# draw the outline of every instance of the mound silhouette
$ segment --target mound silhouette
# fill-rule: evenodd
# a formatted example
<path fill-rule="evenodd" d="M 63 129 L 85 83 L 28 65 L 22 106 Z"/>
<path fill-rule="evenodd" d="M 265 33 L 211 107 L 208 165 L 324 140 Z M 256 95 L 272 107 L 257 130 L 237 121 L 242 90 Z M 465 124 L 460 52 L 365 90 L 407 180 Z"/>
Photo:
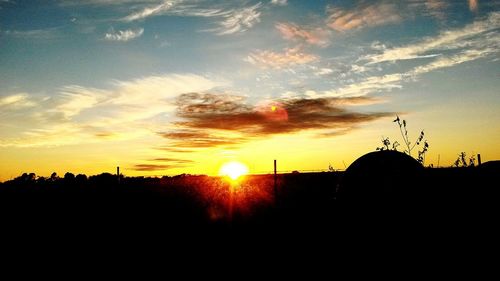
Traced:
<path fill-rule="evenodd" d="M 338 198 L 344 201 L 353 202 L 374 203 L 403 202 L 417 199 L 419 182 L 422 179 L 423 167 L 418 161 L 403 153 L 395 151 L 378 151 L 366 154 L 359 158 L 349 166 L 344 175 L 339 186 L 338 193 Z"/>

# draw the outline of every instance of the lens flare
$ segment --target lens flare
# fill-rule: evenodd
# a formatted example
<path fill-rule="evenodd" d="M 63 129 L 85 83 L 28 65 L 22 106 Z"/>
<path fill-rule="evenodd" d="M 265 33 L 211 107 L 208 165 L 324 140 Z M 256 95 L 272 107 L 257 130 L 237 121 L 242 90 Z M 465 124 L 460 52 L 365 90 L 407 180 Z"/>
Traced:
<path fill-rule="evenodd" d="M 288 120 L 288 113 L 284 105 L 278 102 L 272 101 L 265 101 L 260 103 L 259 103 L 256 108 L 259 113 L 265 117 L 265 119 L 274 122 L 283 122 Z"/>

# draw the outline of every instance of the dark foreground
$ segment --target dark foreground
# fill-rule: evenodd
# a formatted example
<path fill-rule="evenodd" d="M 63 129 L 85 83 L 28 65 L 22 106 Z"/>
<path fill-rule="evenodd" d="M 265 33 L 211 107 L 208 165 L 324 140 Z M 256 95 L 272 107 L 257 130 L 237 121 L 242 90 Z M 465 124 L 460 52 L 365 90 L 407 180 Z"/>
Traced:
<path fill-rule="evenodd" d="M 256 232 L 282 231 L 309 232 L 339 232 L 345 230 L 347 225 L 409 225 L 424 229 L 455 227 L 479 227 L 496 217 L 499 171 L 492 168 L 465 168 L 427 169 L 417 178 L 407 182 L 405 178 L 398 178 L 398 189 L 413 189 L 409 195 L 387 190 L 369 179 L 363 183 L 378 190 L 376 194 L 342 196 L 343 172 L 333 172 L 278 175 L 276 194 L 272 175 L 261 175 L 249 176 L 236 183 L 224 178 L 203 176 L 182 176 L 158 178 L 121 178 L 108 174 L 93 176 L 87 179 L 70 177 L 58 179 L 33 180 L 28 177 L 21 177 L 0 185 L 0 212 L 4 229 L 21 229 L 26 233 L 42 233 L 57 230 L 107 233 L 107 231 L 126 233 L 181 233 L 185 231 L 222 231 L 228 233 L 241 230 Z"/>

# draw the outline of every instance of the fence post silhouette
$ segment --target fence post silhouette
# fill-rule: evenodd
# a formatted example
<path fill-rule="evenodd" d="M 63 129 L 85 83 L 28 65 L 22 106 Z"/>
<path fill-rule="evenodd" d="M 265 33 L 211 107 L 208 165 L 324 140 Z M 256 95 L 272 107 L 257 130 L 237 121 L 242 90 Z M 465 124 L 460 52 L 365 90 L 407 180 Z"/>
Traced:
<path fill-rule="evenodd" d="M 482 165 L 481 164 L 481 155 L 479 154 L 477 154 L 478 166 Z"/>
<path fill-rule="evenodd" d="M 275 203 L 277 203 L 277 195 L 278 197 L 277 188 L 277 162 L 278 161 L 274 160 L 274 189 Z"/>
<path fill-rule="evenodd" d="M 117 168 L 117 174 L 116 172 L 117 176 L 117 181 L 119 185 L 120 183 L 120 169 L 118 165 Z"/>

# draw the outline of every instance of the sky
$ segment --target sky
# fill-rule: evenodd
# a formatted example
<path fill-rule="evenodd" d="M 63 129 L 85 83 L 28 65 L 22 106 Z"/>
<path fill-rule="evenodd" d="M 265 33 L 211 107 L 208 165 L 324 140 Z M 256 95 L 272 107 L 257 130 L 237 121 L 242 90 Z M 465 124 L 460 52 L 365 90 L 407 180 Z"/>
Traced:
<path fill-rule="evenodd" d="M 468 0 L 334 1 L 309 1 L 277 0 L 268 1 L 138 0 L 66 0 L 40 1 L 0 0 L 0 182 L 28 172 L 48 177 L 53 171 L 62 176 L 65 172 L 93 174 L 112 172 L 119 166 L 125 175 L 217 174 L 221 165 L 232 160 L 247 164 L 251 173 L 272 172 L 273 160 L 278 159 L 278 171 L 344 169 L 357 158 L 380 147 L 383 137 L 403 144 L 398 125 L 393 121 L 397 115 L 406 120 L 410 141 L 414 141 L 423 129 L 429 145 L 425 165 L 451 166 L 461 151 L 470 155 L 481 154 L 483 161 L 500 159 L 500 1 Z"/>

